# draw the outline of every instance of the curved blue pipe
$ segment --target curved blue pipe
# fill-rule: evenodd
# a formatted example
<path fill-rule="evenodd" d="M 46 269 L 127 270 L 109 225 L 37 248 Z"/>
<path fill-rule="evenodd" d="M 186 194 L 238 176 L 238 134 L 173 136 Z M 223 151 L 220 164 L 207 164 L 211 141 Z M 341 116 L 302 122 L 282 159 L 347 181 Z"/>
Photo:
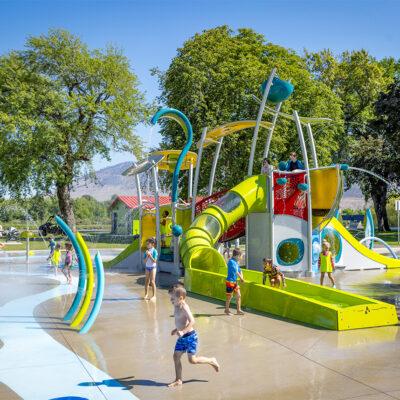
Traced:
<path fill-rule="evenodd" d="M 78 259 L 79 271 L 79 275 L 78 288 L 74 299 L 72 303 L 70 308 L 62 320 L 66 321 L 71 320 L 79 305 L 83 296 L 85 287 L 86 279 L 86 266 L 83 255 L 82 251 L 74 234 L 67 224 L 58 216 L 56 216 L 55 219 L 60 228 L 62 229 L 71 242 L 76 254 Z"/>
<path fill-rule="evenodd" d="M 186 155 L 190 149 L 193 141 L 193 130 L 190 122 L 186 115 L 180 111 L 176 109 L 170 108 L 161 109 L 152 117 L 151 122 L 154 126 L 160 118 L 167 118 L 175 120 L 183 129 L 185 133 L 187 138 L 186 143 L 179 156 L 173 173 L 172 186 L 172 190 L 171 201 L 175 204 L 178 200 L 178 182 L 179 174 L 181 167 Z"/>
<path fill-rule="evenodd" d="M 105 280 L 103 263 L 99 252 L 97 252 L 94 259 L 95 263 L 97 279 L 96 294 L 96 298 L 95 298 L 93 307 L 88 318 L 83 326 L 78 333 L 83 334 L 88 332 L 94 323 L 100 310 L 103 298 L 104 292 Z"/>
<path fill-rule="evenodd" d="M 375 237 L 375 228 L 372 213 L 370 209 L 368 208 L 366 211 L 366 221 L 365 232 L 365 236 Z M 369 249 L 371 249 L 372 250 L 374 246 L 374 241 L 371 240 L 369 244 Z"/>

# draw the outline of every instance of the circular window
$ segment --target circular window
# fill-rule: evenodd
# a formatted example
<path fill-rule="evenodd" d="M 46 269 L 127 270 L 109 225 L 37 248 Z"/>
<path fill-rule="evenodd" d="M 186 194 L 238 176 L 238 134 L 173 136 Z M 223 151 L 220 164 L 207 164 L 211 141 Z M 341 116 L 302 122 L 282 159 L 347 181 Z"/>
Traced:
<path fill-rule="evenodd" d="M 331 248 L 330 249 L 335 258 L 335 262 L 338 262 L 340 260 L 342 252 L 342 242 L 341 238 L 339 234 L 335 229 L 328 227 L 327 227 L 322 230 L 321 239 L 321 241 L 326 240 L 330 243 Z"/>
<path fill-rule="evenodd" d="M 302 240 L 297 238 L 292 238 L 281 241 L 277 248 L 277 259 L 279 263 L 284 266 L 289 266 L 297 264 L 302 261 L 304 254 L 304 244 Z"/>

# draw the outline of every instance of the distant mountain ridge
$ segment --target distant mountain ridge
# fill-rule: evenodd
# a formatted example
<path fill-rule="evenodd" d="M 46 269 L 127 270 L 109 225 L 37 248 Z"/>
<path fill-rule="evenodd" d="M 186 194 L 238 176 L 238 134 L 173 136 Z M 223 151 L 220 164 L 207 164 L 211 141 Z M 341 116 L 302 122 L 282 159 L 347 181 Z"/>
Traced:
<path fill-rule="evenodd" d="M 113 195 L 136 195 L 136 187 L 134 177 L 130 176 L 124 176 L 121 174 L 133 164 L 130 162 L 123 162 L 115 165 L 103 168 L 95 172 L 95 182 L 89 177 L 82 178 L 74 187 L 72 193 L 72 197 L 75 198 L 85 195 L 89 195 L 100 201 L 105 201 L 110 200 Z M 358 185 L 353 185 L 349 190 L 345 192 L 340 204 L 340 208 L 363 209 L 365 206 L 365 202 L 361 191 Z M 146 175 L 142 174 L 140 179 L 142 189 L 147 195 L 148 186 L 152 182 L 148 182 Z M 161 195 L 167 195 L 168 193 L 162 192 Z M 152 194 L 150 186 L 150 191 L 148 194 Z"/>
<path fill-rule="evenodd" d="M 103 168 L 95 172 L 95 177 L 87 176 L 82 178 L 73 186 L 72 195 L 73 198 L 77 198 L 85 195 L 89 195 L 100 201 L 106 201 L 111 199 L 113 195 L 136 195 L 136 186 L 134 177 L 130 176 L 124 176 L 121 174 L 133 164 L 130 162 L 123 162 L 115 165 Z M 143 192 L 147 194 L 148 185 L 152 182 L 148 182 L 146 174 L 141 174 L 140 180 Z"/>

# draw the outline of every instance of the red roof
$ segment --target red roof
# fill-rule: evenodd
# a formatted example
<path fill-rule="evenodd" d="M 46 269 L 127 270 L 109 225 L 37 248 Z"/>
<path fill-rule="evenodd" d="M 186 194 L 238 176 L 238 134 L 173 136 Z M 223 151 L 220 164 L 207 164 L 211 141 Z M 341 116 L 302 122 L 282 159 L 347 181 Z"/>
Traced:
<path fill-rule="evenodd" d="M 128 208 L 133 209 L 138 208 L 139 206 L 138 196 L 118 195 L 114 200 L 110 206 L 111 209 L 118 201 L 123 202 Z M 154 207 L 155 200 L 154 196 L 143 195 L 142 197 L 143 207 L 149 209 L 155 208 Z M 160 206 L 171 204 L 170 196 L 164 196 L 159 196 L 159 202 Z M 201 200 L 203 197 L 197 197 L 197 201 Z"/>
<path fill-rule="evenodd" d="M 110 206 L 111 209 L 118 201 L 119 201 L 123 202 L 128 208 L 133 209 L 138 208 L 139 206 L 138 196 L 133 196 L 121 195 L 116 197 Z M 155 198 L 152 196 L 143 195 L 142 198 L 143 206 L 146 208 L 153 208 L 152 204 L 156 203 L 155 202 Z M 161 206 L 166 205 L 171 203 L 170 196 L 159 196 L 159 202 Z"/>

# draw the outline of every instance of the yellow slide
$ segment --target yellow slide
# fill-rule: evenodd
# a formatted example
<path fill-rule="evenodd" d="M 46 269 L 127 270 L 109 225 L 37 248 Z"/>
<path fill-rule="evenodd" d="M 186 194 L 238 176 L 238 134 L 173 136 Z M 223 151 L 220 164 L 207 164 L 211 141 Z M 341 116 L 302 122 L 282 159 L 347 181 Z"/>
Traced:
<path fill-rule="evenodd" d="M 349 269 L 357 267 L 358 268 L 400 268 L 400 260 L 382 255 L 370 249 L 362 244 L 355 238 L 352 235 L 341 223 L 341 222 L 334 217 L 333 217 L 321 227 L 329 227 L 335 230 L 342 238 L 342 250 L 345 265 Z"/>

